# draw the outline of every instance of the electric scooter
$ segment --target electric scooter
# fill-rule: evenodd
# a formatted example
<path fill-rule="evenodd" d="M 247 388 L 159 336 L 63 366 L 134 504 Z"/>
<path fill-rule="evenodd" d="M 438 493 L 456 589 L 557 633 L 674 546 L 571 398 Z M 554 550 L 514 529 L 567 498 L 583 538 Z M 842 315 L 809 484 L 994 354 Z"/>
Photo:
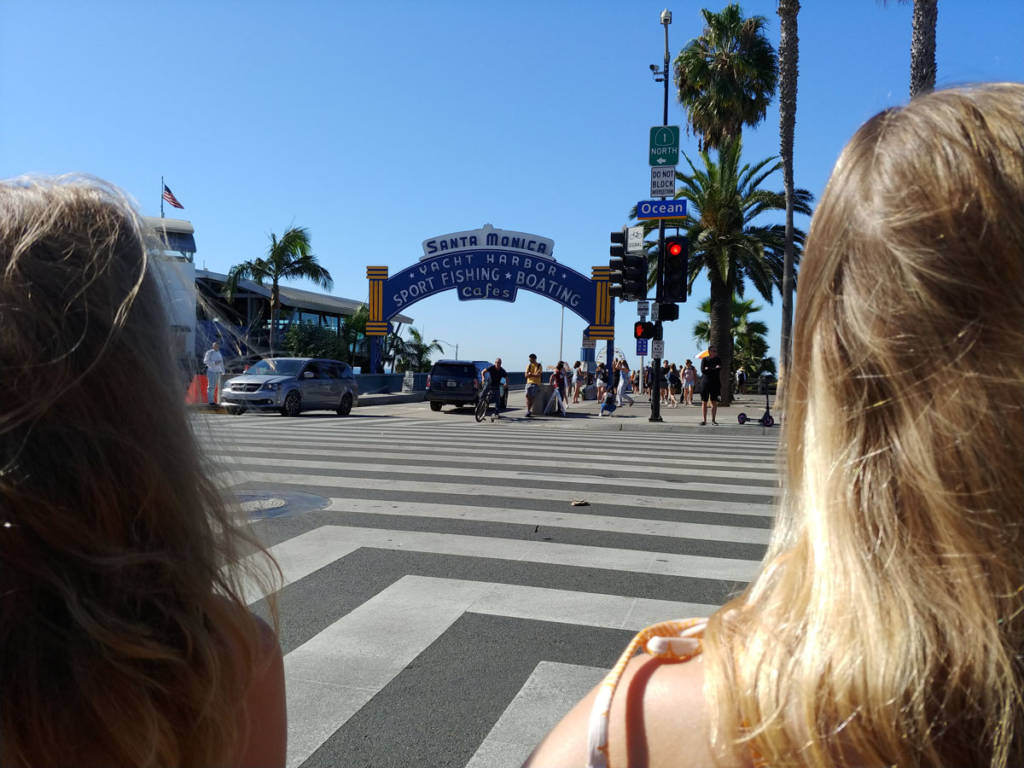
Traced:
<path fill-rule="evenodd" d="M 739 413 L 737 417 L 739 424 L 743 425 L 749 421 L 753 423 L 757 423 L 764 427 L 770 427 L 774 425 L 775 421 L 770 412 L 769 401 L 769 395 L 766 386 L 765 390 L 766 400 L 766 409 L 763 415 L 757 420 L 747 416 L 744 412 Z"/>

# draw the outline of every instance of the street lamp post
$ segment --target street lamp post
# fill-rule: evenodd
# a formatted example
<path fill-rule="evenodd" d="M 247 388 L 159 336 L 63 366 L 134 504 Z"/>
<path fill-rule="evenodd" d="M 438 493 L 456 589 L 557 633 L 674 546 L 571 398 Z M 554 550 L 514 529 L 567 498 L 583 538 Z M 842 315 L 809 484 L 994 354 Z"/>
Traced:
<path fill-rule="evenodd" d="M 659 71 L 655 65 L 649 66 L 656 82 L 662 82 L 664 86 L 663 117 L 663 126 L 668 126 L 668 97 L 669 91 L 670 57 L 668 39 L 668 27 L 672 21 L 672 12 L 665 8 L 660 15 L 660 22 L 664 28 L 665 41 L 664 54 L 664 67 Z M 655 288 L 656 294 L 655 301 L 660 304 L 663 298 L 663 285 L 665 228 L 664 219 L 659 219 L 659 231 Z M 660 378 L 661 358 L 653 358 L 652 363 L 652 388 L 650 421 L 659 422 L 663 420 L 660 414 Z M 657 328 L 656 339 L 663 339 L 663 324 L 660 316 L 655 322 Z"/>
<path fill-rule="evenodd" d="M 459 356 L 458 351 L 459 345 L 456 343 L 454 344 L 445 340 L 434 338 L 431 343 L 440 343 L 455 347 L 455 356 L 457 360 Z"/>

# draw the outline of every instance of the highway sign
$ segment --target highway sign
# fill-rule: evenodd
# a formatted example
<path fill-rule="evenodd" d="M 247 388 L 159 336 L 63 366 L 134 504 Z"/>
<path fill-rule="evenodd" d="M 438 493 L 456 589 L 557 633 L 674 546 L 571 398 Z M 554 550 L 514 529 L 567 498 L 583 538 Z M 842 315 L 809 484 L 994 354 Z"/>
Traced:
<path fill-rule="evenodd" d="M 649 160 L 649 165 L 656 166 L 674 166 L 678 164 L 680 130 L 679 126 L 655 126 L 650 129 Z"/>
<path fill-rule="evenodd" d="M 648 339 L 636 339 L 636 355 L 643 357 L 647 356 L 648 352 Z"/>
<path fill-rule="evenodd" d="M 681 199 L 677 200 L 646 200 L 637 202 L 637 219 L 681 218 L 686 216 L 686 200 Z"/>
<path fill-rule="evenodd" d="M 651 191 L 650 193 L 652 197 L 674 197 L 675 193 L 675 175 L 676 169 L 674 165 L 661 167 L 655 166 L 651 166 Z"/>
<path fill-rule="evenodd" d="M 664 340 L 658 339 L 654 339 L 652 346 L 652 357 L 659 359 L 664 359 Z"/>
<path fill-rule="evenodd" d="M 638 252 L 643 251 L 644 247 L 643 242 L 643 227 L 629 227 L 627 230 L 627 241 L 626 250 L 629 252 Z"/>

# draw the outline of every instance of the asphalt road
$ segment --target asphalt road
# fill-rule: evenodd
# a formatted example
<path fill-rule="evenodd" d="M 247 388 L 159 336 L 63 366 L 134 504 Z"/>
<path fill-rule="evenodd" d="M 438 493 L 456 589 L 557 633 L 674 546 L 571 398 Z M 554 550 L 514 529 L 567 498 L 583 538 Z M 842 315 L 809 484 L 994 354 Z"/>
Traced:
<path fill-rule="evenodd" d="M 600 679 L 636 631 L 653 622 L 710 613 L 752 577 L 764 552 L 776 500 L 775 432 L 758 428 L 699 428 L 689 412 L 666 425 L 646 425 L 647 403 L 623 410 L 622 418 L 597 418 L 594 404 L 572 410 L 568 418 L 524 419 L 520 394 L 513 393 L 509 418 L 476 424 L 470 409 L 432 413 L 426 403 L 362 407 L 346 418 L 315 412 L 291 419 L 273 415 L 197 414 L 197 425 L 222 480 L 251 510 L 255 529 L 281 563 L 288 583 L 278 595 L 289 707 L 289 767 L 511 768 L 519 765 L 547 730 Z M 254 593 L 253 610 L 266 610 Z"/>

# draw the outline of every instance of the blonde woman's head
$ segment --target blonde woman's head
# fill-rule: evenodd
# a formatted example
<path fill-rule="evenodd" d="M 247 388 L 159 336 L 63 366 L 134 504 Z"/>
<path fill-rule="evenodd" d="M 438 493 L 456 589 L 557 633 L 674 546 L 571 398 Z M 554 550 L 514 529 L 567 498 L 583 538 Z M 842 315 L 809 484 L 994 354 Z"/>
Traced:
<path fill-rule="evenodd" d="M 236 708 L 258 649 L 259 629 L 244 608 L 235 562 L 256 545 L 235 527 L 222 499 L 203 472 L 184 409 L 182 378 L 171 357 L 168 323 L 138 215 L 119 191 L 97 180 L 18 180 L 0 184 L 0 517 L 0 765 L 221 765 L 242 738 Z"/>
<path fill-rule="evenodd" d="M 1010 765 L 1022 758 L 1020 654 L 1024 651 L 1022 525 L 1024 518 L 1024 89 L 1020 84 L 1000 84 L 934 93 L 868 120 L 844 149 L 813 219 L 801 268 L 792 370 L 787 371 L 785 413 L 785 496 L 764 570 L 727 619 L 718 616 L 712 652 L 727 660 L 714 695 L 723 709 L 723 737 L 744 732 L 769 764 L 827 766 L 852 757 L 871 765 Z"/>

